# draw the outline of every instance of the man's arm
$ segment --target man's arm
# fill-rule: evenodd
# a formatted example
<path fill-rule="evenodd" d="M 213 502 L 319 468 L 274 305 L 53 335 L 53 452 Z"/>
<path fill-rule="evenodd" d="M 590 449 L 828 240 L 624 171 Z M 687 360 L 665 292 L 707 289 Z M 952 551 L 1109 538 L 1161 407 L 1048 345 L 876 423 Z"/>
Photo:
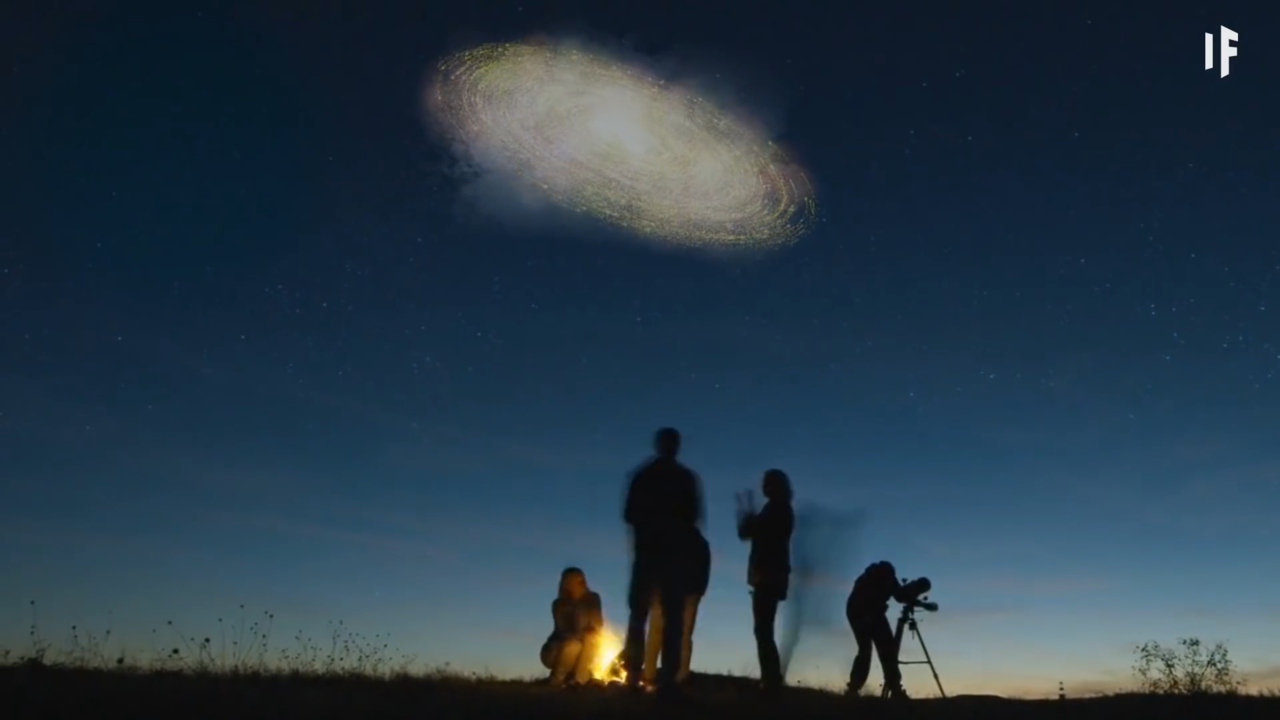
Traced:
<path fill-rule="evenodd" d="M 702 524 L 703 516 L 702 498 L 697 475 L 683 465 L 677 465 L 673 473 L 664 478 L 665 493 L 669 495 L 666 499 L 670 519 L 681 525 L 687 524 L 696 526 Z"/>
<path fill-rule="evenodd" d="M 627 490 L 625 494 L 623 514 L 624 522 L 628 525 L 634 527 L 636 523 L 636 519 L 638 499 L 638 492 L 637 488 L 640 475 L 639 471 L 633 471 L 628 480 Z"/>
<path fill-rule="evenodd" d="M 699 476 L 691 471 L 693 483 L 693 489 L 696 512 L 696 524 L 705 530 L 706 514 L 705 501 Z"/>

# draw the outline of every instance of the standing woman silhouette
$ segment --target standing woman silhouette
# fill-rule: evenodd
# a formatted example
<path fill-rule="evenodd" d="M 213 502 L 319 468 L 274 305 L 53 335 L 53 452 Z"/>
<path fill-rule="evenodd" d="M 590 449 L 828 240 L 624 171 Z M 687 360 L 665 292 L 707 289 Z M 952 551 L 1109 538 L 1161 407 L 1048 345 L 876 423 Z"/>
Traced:
<path fill-rule="evenodd" d="M 751 543 L 748 567 L 748 583 L 751 588 L 754 629 L 763 689 L 774 690 L 785 684 L 775 637 L 775 623 L 779 604 L 787 598 L 791 568 L 790 557 L 790 544 L 795 522 L 790 479 L 781 469 L 771 469 L 765 472 L 762 482 L 762 491 L 767 501 L 757 513 L 750 493 L 739 502 L 738 538 Z"/>

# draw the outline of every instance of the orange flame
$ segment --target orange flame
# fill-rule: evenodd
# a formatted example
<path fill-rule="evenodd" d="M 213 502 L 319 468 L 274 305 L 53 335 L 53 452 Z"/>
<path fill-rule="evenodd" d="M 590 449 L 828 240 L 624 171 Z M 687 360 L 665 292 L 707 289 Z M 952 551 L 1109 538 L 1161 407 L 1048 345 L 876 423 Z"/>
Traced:
<path fill-rule="evenodd" d="M 600 628 L 596 650 L 596 655 L 592 671 L 593 679 L 607 683 L 620 682 L 624 679 L 622 669 L 618 660 L 624 645 L 622 635 L 608 626 Z"/>

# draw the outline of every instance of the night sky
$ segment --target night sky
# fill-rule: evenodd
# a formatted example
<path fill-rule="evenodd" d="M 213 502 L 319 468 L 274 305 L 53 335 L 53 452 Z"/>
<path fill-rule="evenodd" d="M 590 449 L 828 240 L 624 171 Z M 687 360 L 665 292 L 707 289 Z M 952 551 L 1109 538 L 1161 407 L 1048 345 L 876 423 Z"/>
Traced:
<path fill-rule="evenodd" d="M 436 665 L 534 675 L 560 569 L 583 566 L 615 628 L 625 624 L 626 536 L 619 514 L 625 474 L 648 455 L 653 429 L 672 424 L 685 433 L 685 461 L 703 477 L 715 570 L 698 626 L 694 668 L 756 674 L 743 546 L 733 532 L 733 496 L 774 466 L 791 474 L 799 501 L 867 516 L 830 583 L 834 609 L 865 563 L 888 558 L 907 576 L 929 575 L 943 610 L 922 625 L 948 691 L 1040 694 L 1108 687 L 1129 679 L 1133 643 L 1187 636 L 1226 641 L 1255 686 L 1280 683 L 1280 523 L 1280 99 L 1280 14 L 1265 3 L 1123 3 L 1132 9 L 1082 9 L 1082 3 L 981 3 L 959 7 L 828 2 L 573 3 L 310 3 L 6 3 L 0 14 L 0 491 L 0 641 L 21 651 L 36 600 L 43 634 L 62 641 L 72 625 L 112 631 L 131 651 L 146 652 L 165 620 L 199 636 L 239 610 L 275 612 L 278 644 L 338 621 Z M 591 39 L 712 90 L 773 132 L 815 179 L 820 219 L 800 243 L 756 258 L 729 260 L 619 239 L 615 233 L 557 219 L 514 224 L 468 202 L 422 115 L 423 85 L 440 56 L 482 41 L 518 40 L 538 33 Z M 843 683 L 855 646 L 836 613 L 799 647 L 792 679 Z M 1203 69 L 1203 35 L 1225 24 L 1241 35 L 1228 78 Z M 908 689 L 928 692 L 927 670 L 905 668 Z"/>

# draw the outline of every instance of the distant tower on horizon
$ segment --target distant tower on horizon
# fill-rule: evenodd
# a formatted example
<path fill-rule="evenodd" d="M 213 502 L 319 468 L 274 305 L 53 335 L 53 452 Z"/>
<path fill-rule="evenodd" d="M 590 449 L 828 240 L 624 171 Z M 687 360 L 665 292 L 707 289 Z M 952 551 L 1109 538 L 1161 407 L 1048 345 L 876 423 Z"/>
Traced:
<path fill-rule="evenodd" d="M 1059 683 L 1058 698 L 1060 700 L 1065 700 L 1066 698 L 1065 688 L 1063 683 L 1061 680 Z"/>

